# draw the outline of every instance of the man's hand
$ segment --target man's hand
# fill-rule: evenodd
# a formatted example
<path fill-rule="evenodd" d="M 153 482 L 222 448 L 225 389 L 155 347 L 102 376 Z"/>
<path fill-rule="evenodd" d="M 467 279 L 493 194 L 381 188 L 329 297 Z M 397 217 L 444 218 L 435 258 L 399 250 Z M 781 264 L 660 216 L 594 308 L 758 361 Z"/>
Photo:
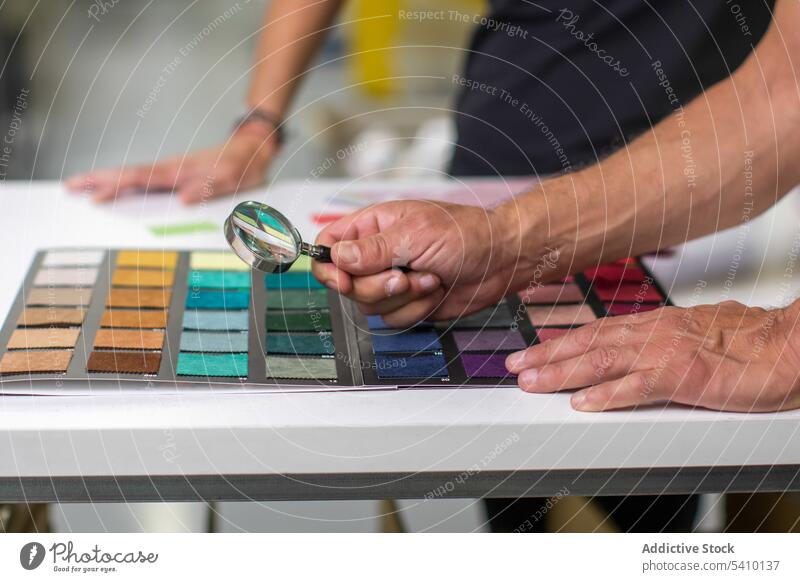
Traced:
<path fill-rule="evenodd" d="M 261 136 L 244 133 L 235 133 L 224 145 L 161 161 L 154 164 L 95 171 L 72 177 L 64 183 L 69 190 L 89 192 L 94 201 L 103 202 L 115 199 L 118 195 L 133 191 L 151 192 L 156 191 L 165 192 L 176 191 L 180 200 L 187 204 L 199 203 L 217 196 L 225 195 L 259 186 L 264 182 L 266 170 L 276 151 L 274 140 L 266 140 Z"/>
<path fill-rule="evenodd" d="M 320 281 L 357 302 L 363 313 L 382 315 L 388 324 L 400 327 L 428 318 L 451 319 L 477 310 L 497 301 L 524 281 L 533 252 L 520 259 L 518 224 L 493 210 L 429 201 L 398 201 L 371 206 L 331 224 L 321 232 L 316 242 L 332 247 L 333 264 L 314 263 L 313 272 Z M 403 273 L 398 267 L 406 267 L 411 270 Z"/>
<path fill-rule="evenodd" d="M 598 411 L 639 405 L 659 401 L 668 401 L 719 410 L 757 412 L 784 410 L 800 407 L 800 346 L 797 329 L 800 305 L 768 311 L 729 301 L 721 304 L 687 308 L 668 307 L 641 314 L 604 319 L 509 356 L 506 365 L 511 372 L 519 374 L 518 383 L 524 391 L 542 393 L 584 387 L 572 396 L 572 407 L 584 411 Z"/>

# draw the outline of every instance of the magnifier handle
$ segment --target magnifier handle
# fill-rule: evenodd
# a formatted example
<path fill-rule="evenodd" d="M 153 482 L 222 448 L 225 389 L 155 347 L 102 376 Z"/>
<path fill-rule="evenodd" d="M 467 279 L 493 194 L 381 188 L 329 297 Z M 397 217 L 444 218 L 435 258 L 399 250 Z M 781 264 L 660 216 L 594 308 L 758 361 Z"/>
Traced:
<path fill-rule="evenodd" d="M 313 259 L 319 262 L 328 263 L 332 263 L 331 252 L 331 248 L 323 245 L 311 245 L 303 243 L 302 247 L 302 252 L 306 254 Z M 403 266 L 398 267 L 398 269 L 404 273 L 411 272 L 410 268 Z"/>

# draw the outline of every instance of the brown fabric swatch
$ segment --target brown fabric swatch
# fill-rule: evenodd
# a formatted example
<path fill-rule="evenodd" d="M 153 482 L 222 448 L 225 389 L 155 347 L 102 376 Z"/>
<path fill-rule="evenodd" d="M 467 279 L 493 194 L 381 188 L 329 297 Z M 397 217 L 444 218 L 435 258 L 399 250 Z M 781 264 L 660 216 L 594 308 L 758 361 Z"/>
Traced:
<path fill-rule="evenodd" d="M 21 327 L 47 327 L 70 326 L 81 326 L 85 315 L 85 311 L 81 309 L 55 308 L 44 307 L 44 308 L 25 308 L 17 321 L 17 325 Z"/>
<path fill-rule="evenodd" d="M 74 348 L 80 333 L 80 328 L 47 328 L 43 329 L 25 328 L 19 328 L 13 332 L 8 342 L 7 349 L 68 348 Z"/>
<path fill-rule="evenodd" d="M 141 307 L 164 308 L 168 307 L 171 297 L 171 291 L 166 289 L 134 289 L 112 288 L 109 293 L 107 304 L 108 307 Z"/>
<path fill-rule="evenodd" d="M 92 288 L 53 288 L 41 287 L 31 289 L 28 295 L 26 304 L 36 306 L 88 306 L 91 299 L 92 292 Z"/>
<path fill-rule="evenodd" d="M 112 278 L 112 285 L 119 287 L 171 287 L 174 282 L 174 271 L 156 270 L 146 270 L 122 268 L 117 268 L 114 272 Z"/>
<path fill-rule="evenodd" d="M 87 364 L 87 372 L 126 373 L 157 374 L 159 369 L 161 357 L 161 353 L 147 352 L 135 352 L 93 351 L 90 355 Z"/>
<path fill-rule="evenodd" d="M 101 321 L 101 327 L 110 328 L 130 328 L 153 329 L 165 329 L 167 325 L 167 311 L 149 310 L 109 309 L 104 312 Z"/>
<path fill-rule="evenodd" d="M 94 349 L 103 348 L 134 350 L 159 350 L 163 347 L 165 333 L 161 331 L 110 329 L 102 329 L 97 331 L 94 344 Z"/>
<path fill-rule="evenodd" d="M 61 373 L 66 372 L 72 357 L 72 351 L 20 351 L 6 352 L 0 361 L 0 375 L 35 373 Z"/>

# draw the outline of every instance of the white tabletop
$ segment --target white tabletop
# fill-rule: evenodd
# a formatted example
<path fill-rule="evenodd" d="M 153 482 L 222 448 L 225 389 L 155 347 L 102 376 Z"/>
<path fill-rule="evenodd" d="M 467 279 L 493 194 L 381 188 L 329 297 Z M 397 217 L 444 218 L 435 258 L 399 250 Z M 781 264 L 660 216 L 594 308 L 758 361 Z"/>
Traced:
<path fill-rule="evenodd" d="M 368 392 L 241 394 L 182 393 L 178 395 L 30 396 L 0 396 L 0 479 L 21 477 L 268 474 L 495 471 L 792 465 L 800 464 L 800 412 L 769 414 L 731 414 L 670 406 L 600 414 L 578 413 L 569 408 L 569 394 L 531 395 L 507 387 L 494 389 L 438 389 Z M 157 237 L 147 227 L 205 219 L 220 225 L 232 205 L 241 200 L 225 199 L 187 208 L 165 195 L 129 196 L 107 206 L 96 206 L 80 195 L 69 195 L 55 182 L 0 184 L 0 230 L 4 275 L 0 292 L 0 315 L 6 313 L 36 249 L 66 246 L 198 248 L 225 247 L 221 232 Z M 745 231 L 734 231 L 691 243 L 672 256 L 659 258 L 654 270 L 678 304 L 709 303 L 729 298 L 765 306 L 794 293 L 798 277 L 786 276 L 785 259 L 796 224 L 796 201 L 790 200 Z M 246 197 L 271 201 L 296 221 L 304 237 L 313 238 L 315 227 L 308 217 L 310 212 L 339 213 L 353 208 L 361 193 L 456 198 L 459 186 L 449 182 L 361 183 L 322 181 L 315 183 L 287 183 Z M 728 266 L 740 253 L 739 269 L 731 281 Z M 500 192 L 517 186 L 498 184 Z"/>

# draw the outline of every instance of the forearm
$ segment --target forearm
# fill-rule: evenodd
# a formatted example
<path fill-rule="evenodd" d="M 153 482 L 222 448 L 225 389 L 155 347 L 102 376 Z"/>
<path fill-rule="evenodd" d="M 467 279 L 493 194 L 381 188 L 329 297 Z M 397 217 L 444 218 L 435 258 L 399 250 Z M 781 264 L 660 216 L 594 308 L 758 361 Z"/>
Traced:
<path fill-rule="evenodd" d="M 267 11 L 256 53 L 251 82 L 247 97 L 247 105 L 251 108 L 258 107 L 280 117 L 284 116 L 295 93 L 303 74 L 316 53 L 344 0 L 274 0 Z"/>
<path fill-rule="evenodd" d="M 500 209 L 522 236 L 521 250 L 542 243 L 559 251 L 560 258 L 574 271 L 594 263 L 649 251 L 678 243 L 743 222 L 768 208 L 800 180 L 800 102 L 796 78 L 798 68 L 792 58 L 799 60 L 795 30 L 786 21 L 798 18 L 797 4 L 781 2 L 772 28 L 750 58 L 733 75 L 666 118 L 630 145 L 602 162 L 577 173 L 540 183 L 534 190 Z"/>

